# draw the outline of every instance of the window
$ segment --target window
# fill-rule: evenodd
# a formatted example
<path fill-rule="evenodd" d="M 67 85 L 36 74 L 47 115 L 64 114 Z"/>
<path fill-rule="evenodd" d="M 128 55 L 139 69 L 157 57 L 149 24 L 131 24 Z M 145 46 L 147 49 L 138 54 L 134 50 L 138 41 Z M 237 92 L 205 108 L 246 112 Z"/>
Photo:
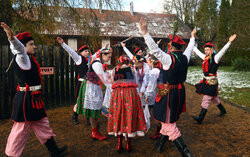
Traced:
<path fill-rule="evenodd" d="M 152 22 L 152 24 L 154 27 L 158 27 L 158 24 L 154 22 Z"/>
<path fill-rule="evenodd" d="M 126 25 L 124 21 L 119 21 L 120 26 L 125 26 Z"/>

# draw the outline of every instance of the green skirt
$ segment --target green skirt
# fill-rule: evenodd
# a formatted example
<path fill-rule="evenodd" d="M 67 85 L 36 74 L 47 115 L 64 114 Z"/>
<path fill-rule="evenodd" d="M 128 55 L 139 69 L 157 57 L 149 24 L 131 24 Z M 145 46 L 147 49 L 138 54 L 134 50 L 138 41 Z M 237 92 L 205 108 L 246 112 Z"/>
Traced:
<path fill-rule="evenodd" d="M 77 101 L 77 111 L 76 109 L 77 114 L 81 114 L 87 117 L 88 119 L 89 117 L 94 119 L 96 118 L 99 118 L 101 113 L 101 110 L 97 110 L 85 109 L 84 106 L 85 93 L 86 89 L 87 80 L 83 80 L 83 82 L 82 82 L 80 87 L 78 96 Z"/>

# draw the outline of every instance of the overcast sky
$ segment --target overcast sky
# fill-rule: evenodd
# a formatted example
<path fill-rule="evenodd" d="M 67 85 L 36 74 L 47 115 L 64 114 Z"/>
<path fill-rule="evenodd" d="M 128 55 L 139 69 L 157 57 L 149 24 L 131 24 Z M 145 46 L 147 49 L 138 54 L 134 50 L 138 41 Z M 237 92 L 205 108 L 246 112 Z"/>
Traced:
<path fill-rule="evenodd" d="M 134 12 L 162 12 L 163 10 L 163 4 L 164 0 L 133 0 L 134 5 Z M 125 11 L 129 11 L 130 9 L 130 3 L 132 0 L 122 0 L 124 1 L 123 10 Z"/>

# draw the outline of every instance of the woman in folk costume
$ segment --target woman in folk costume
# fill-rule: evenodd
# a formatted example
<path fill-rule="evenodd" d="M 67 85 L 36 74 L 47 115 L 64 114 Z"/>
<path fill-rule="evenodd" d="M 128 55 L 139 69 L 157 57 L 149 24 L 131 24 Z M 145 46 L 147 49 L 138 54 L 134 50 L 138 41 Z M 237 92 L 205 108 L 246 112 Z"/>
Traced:
<path fill-rule="evenodd" d="M 71 57 L 74 61 L 76 65 L 76 70 L 78 74 L 78 80 L 76 88 L 76 97 L 78 97 L 79 90 L 82 83 L 85 83 L 86 85 L 86 74 L 88 70 L 88 63 L 89 51 L 89 47 L 86 45 L 82 46 L 78 51 L 79 54 L 78 54 L 70 47 L 64 42 L 62 38 L 58 37 L 57 36 L 57 40 L 58 42 Z M 77 111 L 77 108 L 78 106 L 77 103 L 74 106 L 73 110 L 74 112 L 72 118 L 73 122 L 75 125 L 79 124 L 78 120 L 78 116 L 80 111 L 79 109 L 79 107 Z M 81 106 L 80 107 L 81 109 Z"/>
<path fill-rule="evenodd" d="M 125 52 L 134 63 L 134 68 L 136 69 L 137 77 L 138 91 L 140 94 L 141 100 L 144 107 L 145 105 L 145 98 L 143 94 L 145 92 L 146 86 L 146 82 L 148 74 L 151 69 L 150 68 L 146 62 L 146 61 L 143 54 L 142 50 L 138 48 L 135 49 L 134 53 L 136 54 L 135 56 L 126 48 L 125 43 L 121 42 L 121 47 L 122 45 L 123 49 Z"/>
<path fill-rule="evenodd" d="M 154 118 L 162 124 L 161 132 L 161 136 L 156 144 L 156 147 L 159 152 L 161 152 L 166 141 L 169 137 L 169 140 L 173 141 L 178 149 L 184 157 L 189 157 L 193 156 L 188 149 L 183 140 L 181 134 L 176 125 L 176 123 L 180 116 L 180 114 L 186 110 L 185 97 L 185 87 L 183 83 L 186 79 L 188 64 L 195 42 L 195 38 L 196 28 L 192 31 L 190 41 L 186 50 L 182 53 L 182 46 L 186 44 L 179 36 L 174 36 L 170 35 L 170 53 L 164 53 L 158 46 L 154 41 L 148 32 L 147 27 L 147 21 L 143 18 L 141 18 L 140 23 L 140 27 L 144 38 L 146 43 L 150 50 L 151 54 L 155 56 L 162 64 L 162 68 L 160 72 L 160 76 L 156 98 L 156 102 L 154 106 L 153 113 Z"/>
<path fill-rule="evenodd" d="M 117 136 L 117 151 L 121 153 L 122 147 L 122 139 L 124 135 L 127 140 L 125 149 L 129 152 L 131 151 L 131 138 L 136 136 L 136 135 L 140 136 L 144 136 L 144 132 L 146 131 L 145 118 L 144 119 L 143 109 L 140 98 L 137 92 L 137 88 L 136 77 L 134 73 L 134 69 L 129 66 L 129 58 L 122 56 L 118 60 L 118 66 L 113 69 L 112 75 L 113 81 L 111 99 L 109 111 L 108 123 L 107 130 L 109 135 L 113 135 Z"/>
<path fill-rule="evenodd" d="M 3 21 L 1 24 L 9 39 L 11 51 L 15 55 L 13 63 L 14 69 L 18 79 L 19 84 L 17 87 L 17 92 L 13 100 L 12 114 L 11 118 L 14 123 L 10 134 L 7 143 L 5 152 L 7 156 L 20 157 L 26 142 L 29 137 L 30 131 L 32 129 L 39 140 L 41 144 L 45 144 L 50 153 L 51 156 L 58 156 L 64 152 L 67 148 L 67 145 L 59 149 L 53 137 L 56 136 L 53 132 L 49 125 L 49 123 L 44 107 L 44 103 L 41 97 L 41 89 L 42 79 L 40 71 L 40 66 L 36 59 L 33 55 L 34 55 L 36 46 L 35 47 L 34 41 L 29 32 L 24 32 L 19 34 L 14 37 L 13 33 L 9 27 Z"/>
<path fill-rule="evenodd" d="M 200 125 L 201 124 L 205 117 L 208 108 L 211 101 L 219 108 L 220 112 L 218 116 L 222 116 L 227 113 L 226 112 L 225 108 L 224 108 L 219 99 L 218 94 L 218 88 L 217 71 L 219 64 L 219 62 L 224 54 L 225 54 L 231 43 L 236 37 L 236 33 L 229 38 L 229 39 L 228 43 L 216 54 L 214 50 L 214 45 L 209 42 L 207 43 L 203 46 L 205 53 L 205 54 L 201 53 L 195 46 L 194 51 L 202 60 L 203 58 L 202 69 L 203 67 L 204 78 L 199 83 L 195 85 L 197 94 L 204 94 L 203 99 L 201 105 L 202 108 L 200 113 L 198 117 L 194 116 L 193 115 L 193 119 L 197 121 Z"/>
<path fill-rule="evenodd" d="M 89 69 L 87 73 L 87 78 L 86 85 L 81 85 L 79 93 L 78 101 L 78 105 L 84 107 L 81 109 L 82 114 L 88 118 L 90 118 L 90 121 L 92 129 L 92 139 L 103 140 L 107 137 L 98 132 L 98 124 L 97 120 L 100 116 L 102 106 L 103 102 L 103 93 L 100 85 L 101 81 L 106 87 L 107 88 L 111 89 L 111 83 L 107 75 L 108 74 L 104 72 L 103 68 L 103 64 L 104 62 L 108 62 L 111 58 L 112 53 L 111 49 L 103 48 L 98 51 L 96 55 L 96 59 L 92 62 Z"/>
<path fill-rule="evenodd" d="M 162 66 L 159 60 L 154 56 L 150 54 L 148 54 L 147 59 L 147 64 L 152 68 L 149 73 L 148 78 L 147 84 L 148 84 L 144 94 L 145 96 L 145 100 L 146 104 L 153 105 L 154 105 L 155 102 L 156 90 L 158 80 L 161 68 L 162 68 Z M 156 131 L 154 135 L 150 136 L 151 139 L 155 139 L 159 138 L 161 134 L 160 135 L 161 124 L 160 122 L 157 126 L 157 127 Z"/>

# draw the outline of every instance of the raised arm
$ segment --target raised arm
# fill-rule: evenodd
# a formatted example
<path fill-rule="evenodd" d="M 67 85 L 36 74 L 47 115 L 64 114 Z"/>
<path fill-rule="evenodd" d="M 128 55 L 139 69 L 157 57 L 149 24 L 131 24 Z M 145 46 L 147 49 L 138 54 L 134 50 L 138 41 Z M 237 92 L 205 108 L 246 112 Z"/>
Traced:
<path fill-rule="evenodd" d="M 58 37 L 57 36 L 57 40 L 58 42 L 63 48 L 71 57 L 77 65 L 81 64 L 82 60 L 81 56 L 77 54 L 74 50 L 65 43 L 62 38 Z"/>
<path fill-rule="evenodd" d="M 171 64 L 172 64 L 172 60 L 170 55 L 168 54 L 167 54 L 160 49 L 148 32 L 147 27 L 147 21 L 143 18 L 141 18 L 139 24 L 140 22 L 140 28 L 143 36 L 147 45 L 150 50 L 150 53 L 156 57 L 162 64 L 163 65 L 163 69 L 168 69 Z"/>
<path fill-rule="evenodd" d="M 232 41 L 234 41 L 234 39 L 235 39 L 237 35 L 235 34 L 231 36 L 230 37 L 228 42 L 215 56 L 215 62 L 218 63 L 219 63 L 219 62 L 224 54 L 225 54 L 227 50 L 230 46 Z"/>
<path fill-rule="evenodd" d="M 188 45 L 183 54 L 184 55 L 187 57 L 188 63 L 190 59 L 190 57 L 194 48 L 195 42 L 196 26 L 191 33 L 191 37 Z"/>
<path fill-rule="evenodd" d="M 132 60 L 134 56 L 130 51 L 126 48 L 125 43 L 121 42 L 121 47 L 122 45 L 123 49 L 130 59 Z"/>
<path fill-rule="evenodd" d="M 204 54 L 196 47 L 195 46 L 193 50 L 203 61 L 205 58 L 205 54 Z"/>
<path fill-rule="evenodd" d="M 23 69 L 28 70 L 26 69 L 30 69 L 31 66 L 30 61 L 30 60 L 23 44 L 15 37 L 14 36 L 12 31 L 8 25 L 7 25 L 3 22 L 1 22 L 1 27 L 3 27 L 4 31 L 5 31 L 7 36 L 10 43 L 10 47 L 11 51 L 15 56 L 16 54 L 16 61 L 19 66 Z"/>

